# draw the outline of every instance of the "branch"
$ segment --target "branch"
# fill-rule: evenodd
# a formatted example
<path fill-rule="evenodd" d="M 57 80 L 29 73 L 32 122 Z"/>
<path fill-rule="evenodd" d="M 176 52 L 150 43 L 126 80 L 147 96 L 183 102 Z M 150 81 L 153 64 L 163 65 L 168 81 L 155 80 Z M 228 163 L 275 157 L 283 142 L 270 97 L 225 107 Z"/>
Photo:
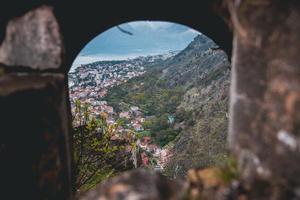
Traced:
<path fill-rule="evenodd" d="M 130 32 L 125 30 L 119 26 L 116 27 L 122 32 L 131 36 L 134 34 Z"/>

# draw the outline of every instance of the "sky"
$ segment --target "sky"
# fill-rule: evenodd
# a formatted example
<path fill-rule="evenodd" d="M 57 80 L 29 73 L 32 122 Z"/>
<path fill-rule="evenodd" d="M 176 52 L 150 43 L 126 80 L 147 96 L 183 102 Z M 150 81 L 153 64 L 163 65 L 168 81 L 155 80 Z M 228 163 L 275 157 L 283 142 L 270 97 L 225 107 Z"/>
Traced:
<path fill-rule="evenodd" d="M 71 71 L 80 65 L 103 60 L 122 60 L 142 56 L 153 55 L 165 53 L 171 50 L 182 50 L 200 33 L 186 26 L 174 23 L 158 21 L 135 21 L 133 22 L 126 23 L 119 25 L 119 28 L 115 26 L 100 34 L 91 40 L 79 53 L 72 65 Z M 131 33 L 129 34 L 123 33 L 125 32 L 123 31 Z"/>

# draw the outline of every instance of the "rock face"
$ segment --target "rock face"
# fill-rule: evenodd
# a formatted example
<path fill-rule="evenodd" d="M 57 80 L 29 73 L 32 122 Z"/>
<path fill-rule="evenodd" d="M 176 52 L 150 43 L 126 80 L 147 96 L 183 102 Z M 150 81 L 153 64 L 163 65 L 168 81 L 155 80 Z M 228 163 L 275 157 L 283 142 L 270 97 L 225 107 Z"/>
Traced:
<path fill-rule="evenodd" d="M 230 72 L 230 65 L 226 53 L 218 48 L 218 46 L 210 39 L 203 35 L 198 35 L 190 45 L 167 63 L 168 67 L 164 70 L 164 75 L 171 87 L 178 86 L 184 86 L 185 92 L 181 103 L 177 108 L 177 113 L 185 113 L 184 121 L 180 124 L 184 127 L 173 148 L 174 153 L 166 169 L 166 173 L 173 177 L 184 177 L 189 168 L 198 167 L 205 167 L 218 164 L 227 156 L 226 146 L 228 115 L 227 117 L 229 98 Z"/>
<path fill-rule="evenodd" d="M 0 75 L 0 117 L 1 123 L 0 146 L 0 157 L 2 161 L 0 167 L 0 175 L 3 182 L 1 190 L 2 194 L 12 199 L 17 199 L 21 194 L 29 199 L 44 199 L 46 195 L 48 199 L 66 199 L 70 197 L 72 193 L 70 188 L 71 184 L 71 151 L 68 122 L 67 103 L 67 88 L 64 84 L 66 78 L 61 74 L 29 74 L 25 73 L 19 74 L 8 74 Z M 15 190 L 16 183 L 21 185 L 17 193 Z"/>
<path fill-rule="evenodd" d="M 300 155 L 299 151 L 300 119 L 300 69 L 299 65 L 300 39 L 300 8 L 299 1 L 293 0 L 288 1 L 274 0 L 228 0 L 235 32 L 232 74 L 229 145 L 232 151 L 237 157 L 242 181 L 248 193 L 228 199 L 246 199 L 265 200 L 300 199 L 299 191 L 300 183 Z M 2 184 L 1 188 L 2 196 L 12 199 L 71 199 L 71 172 L 69 163 L 71 154 L 68 141 L 68 117 L 69 112 L 67 97 L 67 82 L 62 75 L 53 74 L 17 73 L 13 74 L 5 74 L 0 77 L 0 120 L 1 124 L 0 153 L 1 162 L 0 169 Z M 34 69 L 53 69 L 59 67 L 62 46 L 60 38 L 57 34 L 56 23 L 53 19 L 48 9 L 42 8 L 43 17 L 37 9 L 10 24 L 6 39 L 1 45 L 0 56 L 2 62 L 8 65 L 17 65 L 28 66 Z M 133 191 L 140 190 L 143 198 L 147 194 L 155 199 L 167 199 L 172 197 L 172 192 L 166 196 L 165 191 L 174 191 L 167 181 L 162 183 L 156 175 L 146 175 L 142 173 L 131 173 L 112 180 L 103 189 L 97 188 L 92 192 L 87 194 L 87 198 L 97 197 L 97 190 L 103 192 L 103 197 L 113 197 L 123 191 L 128 195 L 128 190 Z M 47 45 L 40 45 L 47 34 L 53 32 L 54 39 Z M 130 19 L 140 18 L 142 12 L 138 10 Z M 35 25 L 40 24 L 41 20 L 47 24 L 40 29 Z M 71 31 L 71 34 L 77 34 L 78 38 L 83 37 L 81 32 L 75 33 Z M 66 18 L 72 18 L 79 13 L 75 12 Z M 131 187 L 125 187 L 129 181 L 133 181 Z M 69 3 L 61 12 L 66 12 L 69 7 Z M 152 197 L 149 191 L 158 192 Z M 123 9 L 125 13 L 118 16 L 126 16 L 127 9 Z M 201 21 L 206 22 L 206 16 L 202 16 Z M 87 15 L 87 19 L 91 19 L 95 15 Z M 120 21 L 117 16 L 111 22 Z M 46 27 L 51 27 L 55 27 L 46 32 Z M 115 198 L 126 199 L 127 195 Z M 179 188 L 174 194 L 176 200 L 178 192 Z M 81 12 L 91 12 L 88 8 Z M 57 49 L 53 44 L 61 44 Z M 207 199 L 215 199 L 209 195 Z M 166 12 L 162 6 L 161 12 Z M 27 27 L 27 22 L 33 25 Z M 83 20 L 82 24 L 89 20 Z"/>
<path fill-rule="evenodd" d="M 181 182 L 176 181 L 172 181 L 163 176 L 156 172 L 152 171 L 147 171 L 142 169 L 138 169 L 130 172 L 126 172 L 119 176 L 111 179 L 104 183 L 99 185 L 95 188 L 77 198 L 83 200 L 92 200 L 96 199 L 105 200 L 177 200 L 182 199 L 186 191 L 187 185 Z"/>
<path fill-rule="evenodd" d="M 23 198 L 30 199 L 69 199 L 72 195 L 72 153 L 70 135 L 70 111 L 68 105 L 68 90 L 66 76 L 60 73 L 48 73 L 38 71 L 46 69 L 58 69 L 61 64 L 63 47 L 58 25 L 50 7 L 41 7 L 27 13 L 22 17 L 10 21 L 7 27 L 6 36 L 0 47 L 0 62 L 10 66 L 0 66 L 0 111 L 1 130 L 0 139 L 0 175 L 2 183 L 1 192 L 6 198 L 15 199 Z M 31 67 L 30 71 L 22 66 Z M 17 184 L 19 189 L 16 193 Z"/>
<path fill-rule="evenodd" d="M 59 26 L 54 16 L 51 8 L 44 6 L 27 13 L 21 17 L 10 21 L 7 27 L 5 38 L 0 47 L 0 63 L 12 66 L 26 66 L 34 69 L 38 69 L 42 70 L 47 69 L 58 69 L 62 63 L 63 47 L 62 38 L 60 34 Z"/>
<path fill-rule="evenodd" d="M 300 76 L 299 58 L 300 46 L 300 24 L 298 23 L 300 15 L 300 7 L 299 2 L 293 1 L 245 1 L 235 1 L 230 3 L 231 12 L 235 28 L 232 77 L 231 100 L 231 116 L 229 142 L 231 149 L 237 157 L 240 168 L 241 175 L 245 183 L 256 189 L 258 180 L 264 182 L 266 189 L 269 184 L 269 196 L 263 199 L 299 199 L 300 175 L 299 165 L 300 161 Z"/>

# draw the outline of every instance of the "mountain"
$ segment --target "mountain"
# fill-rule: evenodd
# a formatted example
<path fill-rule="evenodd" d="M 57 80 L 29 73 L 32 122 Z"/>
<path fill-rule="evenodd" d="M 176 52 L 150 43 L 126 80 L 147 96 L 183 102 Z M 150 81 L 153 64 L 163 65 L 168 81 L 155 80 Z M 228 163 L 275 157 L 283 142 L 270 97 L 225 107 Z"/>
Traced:
<path fill-rule="evenodd" d="M 140 110 L 146 120 L 143 124 L 143 131 L 137 133 L 141 138 L 145 137 L 151 137 L 151 141 L 162 148 L 172 152 L 170 158 L 165 159 L 163 173 L 168 176 L 173 178 L 184 177 L 188 169 L 195 167 L 205 167 L 213 165 L 221 165 L 227 158 L 226 144 L 228 117 L 228 109 L 230 77 L 230 65 L 226 53 L 219 48 L 215 43 L 204 35 L 200 34 L 184 49 L 178 53 L 166 59 L 145 66 L 146 73 L 138 77 L 133 78 L 124 83 L 109 90 L 105 100 L 118 112 L 126 112 L 130 106 L 137 106 Z"/>
<path fill-rule="evenodd" d="M 128 135 L 134 134 L 135 141 L 134 148 L 130 150 L 133 159 L 126 159 L 129 157 L 121 157 L 125 163 L 134 162 L 131 166 L 149 168 L 160 171 L 169 177 L 176 178 L 184 178 L 189 168 L 198 168 L 221 165 L 227 161 L 226 140 L 227 136 L 229 88 L 230 82 L 230 64 L 226 54 L 213 41 L 202 34 L 198 34 L 182 51 L 170 51 L 165 54 L 150 56 L 143 56 L 125 60 L 99 61 L 82 65 L 69 74 L 69 81 L 71 105 L 73 114 L 77 110 L 76 105 L 77 100 L 92 106 L 90 115 L 97 118 L 103 116 L 106 123 L 117 127 L 110 140 L 114 141 L 119 138 L 126 139 Z M 130 32 L 145 29 L 145 24 L 133 24 L 132 27 L 121 27 Z M 109 41 L 115 36 L 103 36 Z M 163 29 L 172 29 L 177 28 L 170 25 Z M 131 37 L 131 35 L 122 33 L 122 37 Z M 111 165 L 112 169 L 118 169 L 115 165 Z M 159 30 L 159 25 L 155 27 L 151 27 Z M 121 150 L 120 155 L 124 155 Z"/>
<path fill-rule="evenodd" d="M 174 154 L 165 171 L 166 174 L 173 177 L 183 177 L 188 169 L 194 167 L 204 167 L 221 164 L 227 158 L 226 147 L 227 128 L 228 118 L 228 110 L 230 75 L 230 65 L 226 53 L 220 49 L 212 40 L 203 35 L 198 35 L 185 49 L 166 62 L 163 71 L 163 77 L 168 80 L 168 87 L 174 87 L 179 85 L 185 88 L 185 92 L 183 96 L 182 100 L 176 110 L 177 116 L 183 116 L 176 119 L 176 126 L 180 127 L 181 131 L 171 146 Z"/>

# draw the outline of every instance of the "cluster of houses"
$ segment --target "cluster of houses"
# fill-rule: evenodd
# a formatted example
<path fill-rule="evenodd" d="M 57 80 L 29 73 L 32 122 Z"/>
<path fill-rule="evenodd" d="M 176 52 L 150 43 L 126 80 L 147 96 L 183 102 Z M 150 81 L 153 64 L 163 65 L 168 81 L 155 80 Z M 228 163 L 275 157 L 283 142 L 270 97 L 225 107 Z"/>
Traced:
<path fill-rule="evenodd" d="M 109 88 L 120 84 L 126 82 L 130 79 L 141 75 L 145 73 L 145 70 L 143 66 L 143 62 L 146 62 L 141 59 L 131 59 L 133 60 L 115 61 L 102 61 L 79 66 L 73 72 L 69 72 L 69 91 L 72 113 L 75 114 L 75 101 L 79 99 L 81 103 L 85 104 L 89 104 L 91 107 L 91 117 L 99 116 L 103 112 L 108 114 L 107 123 L 110 124 L 116 123 L 113 117 L 115 114 L 113 107 L 109 106 L 106 101 L 101 100 L 107 93 Z M 131 125 L 137 129 L 142 129 L 138 123 L 134 123 Z"/>
<path fill-rule="evenodd" d="M 145 73 L 145 66 L 150 63 L 154 62 L 158 60 L 163 60 L 175 55 L 175 52 L 170 52 L 165 55 L 160 55 L 143 57 L 139 57 L 134 59 L 119 61 L 102 61 L 79 66 L 73 72 L 69 72 L 69 91 L 72 113 L 74 114 L 76 110 L 76 100 L 79 100 L 82 104 L 86 104 L 90 105 L 90 117 L 97 117 L 105 115 L 105 118 L 108 125 L 112 125 L 116 124 L 117 119 L 123 118 L 126 119 L 126 123 L 122 126 L 117 127 L 117 134 L 112 136 L 111 140 L 118 140 L 123 133 L 127 133 L 131 130 L 140 131 L 144 130 L 142 125 L 145 120 L 144 116 L 139 107 L 135 106 L 131 106 L 129 110 L 121 112 L 118 114 L 115 112 L 113 107 L 108 104 L 108 102 L 103 100 L 103 97 L 107 95 L 108 90 L 112 87 L 128 81 L 130 79 L 141 75 Z M 157 161 L 158 168 L 163 168 L 168 158 L 171 154 L 168 150 L 162 149 L 155 144 L 151 139 L 151 137 L 145 137 L 136 143 L 145 151 L 141 155 L 143 165 L 148 166 L 150 165 L 150 161 L 149 154 L 153 156 Z M 74 123 L 80 126 L 80 118 Z"/>
<path fill-rule="evenodd" d="M 146 136 L 142 138 L 136 143 L 138 144 L 140 148 L 144 150 L 145 151 L 141 153 L 142 162 L 144 166 L 148 166 L 151 164 L 150 161 L 149 155 L 153 155 L 151 156 L 156 159 L 156 166 L 153 166 L 157 169 L 162 169 L 165 167 L 172 155 L 171 151 L 169 149 L 165 149 L 160 147 L 153 142 L 151 137 L 147 136 Z"/>
<path fill-rule="evenodd" d="M 95 89 L 100 89 L 112 87 L 119 84 L 125 82 L 134 77 L 139 76 L 145 73 L 145 69 L 143 65 L 143 62 L 135 59 L 127 60 L 115 62 L 113 61 L 103 61 L 82 65 L 76 68 L 73 72 L 69 72 L 69 88 L 71 89 L 75 86 L 85 88 L 88 86 L 92 86 Z"/>
<path fill-rule="evenodd" d="M 119 118 L 124 118 L 130 120 L 130 124 L 126 124 L 131 127 L 136 131 L 140 131 L 144 130 L 142 126 L 142 124 L 145 120 L 144 116 L 143 118 L 143 113 L 140 111 L 139 107 L 135 106 L 131 106 L 129 110 L 128 111 L 124 111 L 119 113 Z"/>
<path fill-rule="evenodd" d="M 134 77 L 139 76 L 145 73 L 145 66 L 146 66 L 152 63 L 161 61 L 169 58 L 176 55 L 180 51 L 171 51 L 164 54 L 147 56 L 140 56 L 136 58 L 132 59 L 123 60 L 117 61 L 100 61 L 92 63 L 82 65 L 69 72 L 69 86 L 70 90 L 73 90 L 73 86 L 78 87 L 85 88 L 89 85 L 96 89 L 101 89 L 111 87 L 126 82 L 130 79 Z"/>

